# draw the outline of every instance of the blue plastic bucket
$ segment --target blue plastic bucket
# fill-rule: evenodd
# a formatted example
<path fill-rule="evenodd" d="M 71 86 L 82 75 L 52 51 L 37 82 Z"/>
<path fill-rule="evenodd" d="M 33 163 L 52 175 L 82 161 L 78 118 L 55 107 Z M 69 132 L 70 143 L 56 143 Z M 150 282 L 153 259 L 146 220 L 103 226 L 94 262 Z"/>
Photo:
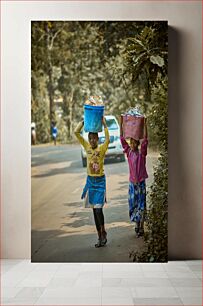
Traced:
<path fill-rule="evenodd" d="M 98 106 L 84 105 L 84 128 L 85 132 L 101 132 L 102 130 L 102 118 L 104 114 L 104 106 Z"/>

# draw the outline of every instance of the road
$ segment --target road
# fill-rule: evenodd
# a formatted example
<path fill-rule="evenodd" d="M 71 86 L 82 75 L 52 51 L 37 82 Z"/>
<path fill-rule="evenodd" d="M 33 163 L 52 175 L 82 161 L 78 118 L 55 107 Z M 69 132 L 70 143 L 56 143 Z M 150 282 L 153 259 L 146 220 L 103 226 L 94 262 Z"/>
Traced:
<path fill-rule="evenodd" d="M 102 248 L 96 249 L 94 245 L 97 239 L 95 226 L 91 209 L 84 208 L 81 198 L 81 194 L 86 178 L 86 168 L 82 167 L 79 145 L 60 145 L 56 146 L 46 145 L 44 146 L 32 146 L 32 189 L 31 193 L 32 209 L 32 262 L 131 262 L 129 255 L 129 251 L 141 249 L 143 242 L 143 238 L 135 238 L 134 225 L 129 222 L 127 197 L 128 193 L 128 166 L 127 162 L 109 161 L 105 162 L 105 170 L 107 182 L 107 203 L 104 209 L 106 227 L 108 234 L 108 242 L 106 246 Z M 153 180 L 153 166 L 157 160 L 157 154 L 151 151 L 147 158 L 147 168 L 149 176 L 147 183 L 147 189 Z"/>

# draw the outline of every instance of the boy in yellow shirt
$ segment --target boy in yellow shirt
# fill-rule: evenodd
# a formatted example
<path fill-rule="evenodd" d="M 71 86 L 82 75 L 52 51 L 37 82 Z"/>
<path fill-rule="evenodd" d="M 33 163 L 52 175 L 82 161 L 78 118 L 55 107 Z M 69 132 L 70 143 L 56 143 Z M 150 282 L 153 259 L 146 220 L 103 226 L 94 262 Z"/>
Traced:
<path fill-rule="evenodd" d="M 106 196 L 106 180 L 104 172 L 104 162 L 105 154 L 108 148 L 109 141 L 109 134 L 105 119 L 103 116 L 102 121 L 104 127 L 105 137 L 105 141 L 102 145 L 98 146 L 98 139 L 99 141 L 98 133 L 89 132 L 87 142 L 80 134 L 80 133 L 84 125 L 83 121 L 79 123 L 74 132 L 81 145 L 83 146 L 86 152 L 87 156 L 87 177 L 86 184 L 83 190 L 82 199 L 85 198 L 86 203 L 86 207 L 92 207 L 95 223 L 97 229 L 98 235 L 98 241 L 95 245 L 95 247 L 99 247 L 104 246 L 107 242 L 107 234 L 105 228 L 104 222 L 103 207 L 105 202 Z"/>

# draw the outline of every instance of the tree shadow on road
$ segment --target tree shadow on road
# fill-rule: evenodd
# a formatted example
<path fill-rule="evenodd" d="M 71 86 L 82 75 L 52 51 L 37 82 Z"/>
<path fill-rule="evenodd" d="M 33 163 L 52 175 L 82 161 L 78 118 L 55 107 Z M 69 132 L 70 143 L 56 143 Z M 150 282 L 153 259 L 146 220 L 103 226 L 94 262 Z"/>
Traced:
<path fill-rule="evenodd" d="M 121 190 L 126 190 L 126 198 L 127 196 L 129 185 L 129 181 L 125 181 L 125 182 L 120 181 L 119 184 L 119 188 L 117 189 L 119 193 Z"/>
<path fill-rule="evenodd" d="M 66 145 L 68 146 L 58 146 L 54 147 L 50 146 L 42 148 L 40 147 L 32 148 L 31 158 L 32 162 L 32 166 L 36 167 L 37 166 L 47 165 L 52 164 L 64 162 L 72 161 L 71 156 L 69 152 L 70 146 Z M 74 155 L 77 159 L 78 157 L 78 163 L 80 160 L 80 152 L 76 147 Z M 57 157 L 56 159 L 56 155 L 57 153 Z"/>
<path fill-rule="evenodd" d="M 74 207 L 78 208 L 82 207 L 82 200 L 81 201 L 73 202 L 71 202 L 63 203 L 64 206 L 70 207 Z"/>
<path fill-rule="evenodd" d="M 113 198 L 111 201 L 111 204 L 107 204 L 103 210 L 104 212 L 105 219 L 105 223 L 106 225 L 110 225 L 113 223 L 120 222 L 125 223 L 126 221 L 126 225 L 129 225 L 128 212 L 128 207 L 127 202 L 122 200 L 120 196 L 118 199 Z M 87 225 L 91 225 L 94 226 L 94 222 L 92 210 L 91 208 L 87 209 L 86 208 L 82 208 L 82 209 L 76 212 L 67 213 L 65 217 L 66 218 L 70 220 L 67 222 L 62 223 L 61 228 L 65 227 L 72 228 L 79 228 Z M 69 203 L 66 203 L 62 205 L 69 207 Z M 75 202 L 78 208 L 79 206 L 79 202 Z"/>
<path fill-rule="evenodd" d="M 112 201 L 117 201 L 122 200 L 120 201 L 127 200 L 127 194 L 125 195 L 121 195 L 115 196 L 111 198 L 108 199 Z"/>
<path fill-rule="evenodd" d="M 125 196 L 113 197 L 110 202 L 104 209 L 105 223 L 108 234 L 108 241 L 107 246 L 101 249 L 95 249 L 94 245 L 97 239 L 96 229 L 95 227 L 92 209 L 80 208 L 82 202 L 64 203 L 62 204 L 67 207 L 67 211 L 61 219 L 60 227 L 55 230 L 39 230 L 32 229 L 32 262 L 133 262 L 129 257 L 130 252 L 140 249 L 143 245 L 143 239 L 141 238 L 136 239 L 134 229 L 134 225 L 129 222 L 128 207 Z M 76 210 L 69 212 L 68 208 L 71 206 L 76 208 Z"/>
<path fill-rule="evenodd" d="M 108 242 L 106 246 L 98 249 L 94 247 L 96 240 L 96 233 L 85 233 L 81 231 L 80 233 L 68 233 L 63 230 L 32 230 L 32 249 L 31 262 L 66 262 L 68 263 L 79 262 L 132 262 L 132 259 L 128 258 L 131 251 L 140 249 L 143 245 L 143 239 L 136 239 L 134 231 L 129 231 L 129 227 L 124 228 L 121 226 L 116 226 L 113 228 L 108 229 Z"/>
<path fill-rule="evenodd" d="M 83 176 L 81 176 L 82 178 L 85 174 L 86 176 L 86 169 L 82 168 L 79 161 L 72 161 L 69 166 L 65 167 L 61 167 L 52 169 L 51 166 L 47 171 L 43 171 L 43 169 L 41 174 L 37 174 L 31 176 L 34 178 L 40 178 L 52 176 L 64 174 L 72 174 L 83 173 Z"/>

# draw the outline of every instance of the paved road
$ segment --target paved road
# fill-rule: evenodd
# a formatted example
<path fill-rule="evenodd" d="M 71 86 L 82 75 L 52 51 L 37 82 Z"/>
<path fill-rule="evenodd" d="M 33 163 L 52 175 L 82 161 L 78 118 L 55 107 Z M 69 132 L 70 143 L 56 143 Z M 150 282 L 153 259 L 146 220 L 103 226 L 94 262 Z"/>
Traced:
<path fill-rule="evenodd" d="M 131 262 L 129 255 L 130 251 L 141 248 L 143 244 L 142 238 L 136 238 L 133 225 L 129 223 L 127 198 L 128 188 L 128 166 L 127 162 L 110 161 L 105 163 L 105 171 L 107 179 L 107 204 L 104 210 L 106 227 L 108 234 L 108 242 L 107 246 L 103 248 L 95 249 L 94 245 L 97 239 L 96 232 L 91 209 L 85 209 L 80 198 L 81 194 L 86 178 L 86 169 L 82 167 L 80 152 L 80 147 L 77 145 L 61 145 L 57 146 L 36 146 L 32 147 L 32 262 Z M 157 154 L 151 152 L 147 158 L 147 168 L 149 176 L 148 187 L 153 178 L 153 164 L 155 164 L 157 159 Z"/>

